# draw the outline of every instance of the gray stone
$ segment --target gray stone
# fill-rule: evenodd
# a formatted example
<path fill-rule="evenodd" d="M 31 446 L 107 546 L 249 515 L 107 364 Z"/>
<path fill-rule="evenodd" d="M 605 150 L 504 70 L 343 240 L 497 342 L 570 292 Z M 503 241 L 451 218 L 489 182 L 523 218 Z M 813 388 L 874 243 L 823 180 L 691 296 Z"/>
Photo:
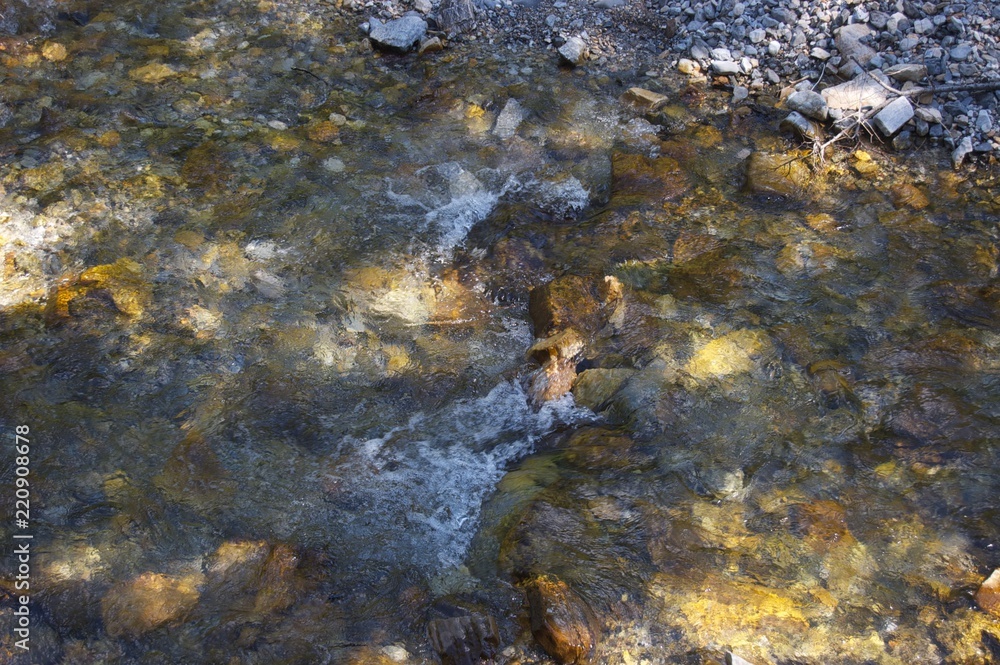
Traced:
<path fill-rule="evenodd" d="M 919 38 L 915 36 L 909 36 L 899 41 L 898 46 L 899 50 L 905 52 L 910 51 L 916 47 L 919 43 Z"/>
<path fill-rule="evenodd" d="M 749 91 L 747 87 L 736 85 L 738 86 L 734 86 L 733 91 L 732 103 L 736 104 L 748 98 L 749 94 Z"/>
<path fill-rule="evenodd" d="M 889 19 L 889 15 L 880 11 L 871 11 L 869 17 L 869 22 L 871 26 L 878 30 L 882 30 L 886 28 Z"/>
<path fill-rule="evenodd" d="M 710 56 L 712 60 L 729 61 L 734 59 L 730 50 L 726 48 L 713 48 L 710 52 Z"/>
<path fill-rule="evenodd" d="M 598 0 L 595 4 L 596 7 L 603 9 L 609 9 L 614 8 L 621 7 L 625 5 L 625 0 Z"/>
<path fill-rule="evenodd" d="M 438 25 L 445 33 L 458 34 L 475 26 L 475 9 L 471 0 L 442 0 L 438 14 Z"/>
<path fill-rule="evenodd" d="M 820 140 L 823 135 L 822 128 L 814 121 L 810 120 L 798 112 L 793 111 L 781 122 L 780 126 L 781 130 L 792 131 L 801 138 L 809 140 Z"/>
<path fill-rule="evenodd" d="M 420 13 L 427 14 L 431 12 L 433 8 L 430 0 L 414 0 L 414 9 Z"/>
<path fill-rule="evenodd" d="M 916 82 L 924 79 L 927 75 L 927 68 L 923 65 L 912 63 L 901 63 L 893 66 L 884 71 L 887 75 L 899 81 L 911 81 Z"/>
<path fill-rule="evenodd" d="M 719 60 L 712 60 L 711 63 L 712 68 L 716 73 L 726 75 L 743 73 L 738 62 Z"/>
<path fill-rule="evenodd" d="M 781 46 L 779 42 L 775 40 L 771 40 L 768 45 L 768 51 L 769 55 L 773 56 L 777 56 L 781 50 Z"/>
<path fill-rule="evenodd" d="M 850 24 L 842 27 L 836 31 L 835 43 L 842 56 L 847 60 L 853 59 L 862 65 L 867 65 L 876 53 L 871 47 L 861 43 L 861 40 L 871 35 L 871 30 L 866 24 Z"/>
<path fill-rule="evenodd" d="M 972 45 L 963 42 L 951 49 L 949 53 L 952 60 L 959 61 L 963 61 L 967 59 L 972 52 Z"/>
<path fill-rule="evenodd" d="M 935 28 L 933 21 L 928 18 L 922 18 L 914 21 L 913 30 L 918 34 L 927 34 L 933 32 Z"/>
<path fill-rule="evenodd" d="M 754 29 L 749 32 L 748 37 L 751 43 L 757 44 L 763 41 L 766 37 L 766 31 L 762 29 Z"/>
<path fill-rule="evenodd" d="M 888 18 L 885 28 L 891 32 L 906 32 L 910 26 L 910 21 L 906 15 L 900 12 L 896 12 Z"/>
<path fill-rule="evenodd" d="M 810 56 L 821 61 L 825 61 L 831 58 L 831 53 L 819 47 L 815 47 L 810 51 Z"/>
<path fill-rule="evenodd" d="M 989 111 L 984 109 L 979 111 L 976 122 L 976 129 L 981 133 L 985 134 L 989 132 L 993 129 L 993 123 Z"/>
<path fill-rule="evenodd" d="M 913 108 L 909 100 L 905 97 L 898 97 L 887 105 L 880 111 L 875 116 L 873 120 L 876 127 L 884 136 L 890 136 L 894 134 L 908 122 L 913 118 L 914 114 Z"/>
<path fill-rule="evenodd" d="M 824 121 L 827 119 L 828 111 L 828 106 L 827 102 L 822 95 L 810 90 L 805 90 L 792 93 L 786 100 L 785 104 L 790 109 L 817 120 Z"/>
<path fill-rule="evenodd" d="M 578 36 L 573 36 L 568 39 L 558 50 L 560 57 L 563 62 L 572 66 L 577 66 L 583 63 L 586 59 L 588 55 L 588 48 L 586 42 Z"/>
<path fill-rule="evenodd" d="M 375 18 L 370 19 L 369 26 L 369 38 L 376 47 L 392 51 L 405 52 L 411 49 L 424 38 L 427 28 L 427 24 L 421 17 L 410 15 L 384 23 Z"/>
<path fill-rule="evenodd" d="M 498 117 L 492 131 L 494 135 L 502 139 L 508 139 L 514 136 L 518 128 L 524 117 L 524 110 L 516 99 L 511 98 L 507 102 Z"/>
<path fill-rule="evenodd" d="M 770 16 L 776 20 L 787 25 L 794 25 L 798 19 L 798 16 L 795 11 L 784 7 L 776 7 L 770 11 Z"/>
<path fill-rule="evenodd" d="M 705 60 L 709 58 L 709 50 L 704 46 L 700 44 L 694 44 L 691 48 L 691 55 L 693 59 L 698 60 Z"/>
<path fill-rule="evenodd" d="M 954 168 L 960 167 L 966 156 L 973 151 L 973 145 L 971 137 L 965 137 L 951 154 L 952 163 Z"/>
<path fill-rule="evenodd" d="M 915 116 L 919 119 L 931 124 L 940 124 L 943 118 L 940 110 L 932 107 L 917 107 L 915 110 Z"/>

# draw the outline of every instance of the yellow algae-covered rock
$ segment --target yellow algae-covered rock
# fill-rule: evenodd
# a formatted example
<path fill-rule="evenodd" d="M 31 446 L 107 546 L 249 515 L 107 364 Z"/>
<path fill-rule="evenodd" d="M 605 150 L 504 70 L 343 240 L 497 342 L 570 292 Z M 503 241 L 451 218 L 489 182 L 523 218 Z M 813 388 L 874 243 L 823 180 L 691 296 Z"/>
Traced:
<path fill-rule="evenodd" d="M 327 143 L 335 141 L 339 136 L 339 126 L 332 121 L 326 120 L 315 123 L 309 126 L 307 130 L 308 138 L 312 141 L 323 143 Z"/>
<path fill-rule="evenodd" d="M 153 84 L 158 84 L 171 77 L 178 75 L 178 72 L 168 65 L 159 62 L 155 62 L 133 69 L 129 73 L 129 78 L 140 83 Z"/>
<path fill-rule="evenodd" d="M 65 60 L 68 54 L 66 48 L 63 44 L 53 41 L 49 41 L 42 46 L 41 53 L 46 60 L 57 62 Z"/>
<path fill-rule="evenodd" d="M 763 331 L 745 329 L 736 331 L 710 341 L 699 348 L 685 367 L 685 371 L 696 380 L 719 378 L 734 374 L 751 371 L 756 366 L 759 359 L 772 349 L 771 342 Z"/>
<path fill-rule="evenodd" d="M 997 662 L 992 646 L 1000 641 L 1000 620 L 996 616 L 971 609 L 964 608 L 958 610 L 951 615 L 934 623 L 935 636 L 946 654 L 944 661 L 947 665 L 987 665 Z"/>
<path fill-rule="evenodd" d="M 80 275 L 79 284 L 89 289 L 105 291 L 110 294 L 116 308 L 123 314 L 132 318 L 140 318 L 152 297 L 150 285 L 145 281 L 141 265 L 129 258 L 122 258 L 112 264 L 95 266 L 86 270 Z"/>
<path fill-rule="evenodd" d="M 891 194 L 894 205 L 898 208 L 907 207 L 917 210 L 921 210 L 930 205 L 930 200 L 924 191 L 911 183 L 906 182 L 895 185 L 891 190 Z"/>
<path fill-rule="evenodd" d="M 86 310 L 86 303 L 97 303 L 101 308 L 113 303 L 114 310 L 132 319 L 141 317 L 152 298 L 150 285 L 143 278 L 141 266 L 133 260 L 123 258 L 113 264 L 100 265 L 87 269 L 76 279 L 64 280 L 53 289 L 47 300 L 45 313 L 48 323 L 54 323 L 66 320 Z"/>
<path fill-rule="evenodd" d="M 133 637 L 141 635 L 169 623 L 181 621 L 197 604 L 199 597 L 198 587 L 202 580 L 200 575 L 177 577 L 148 572 L 134 579 L 117 584 L 101 600 L 101 609 L 106 631 L 113 637 L 129 636 Z"/>
<path fill-rule="evenodd" d="M 791 198 L 800 198 L 807 194 L 812 174 L 802 160 L 793 155 L 754 152 L 748 161 L 746 186 L 749 191 L 756 194 L 774 195 Z"/>

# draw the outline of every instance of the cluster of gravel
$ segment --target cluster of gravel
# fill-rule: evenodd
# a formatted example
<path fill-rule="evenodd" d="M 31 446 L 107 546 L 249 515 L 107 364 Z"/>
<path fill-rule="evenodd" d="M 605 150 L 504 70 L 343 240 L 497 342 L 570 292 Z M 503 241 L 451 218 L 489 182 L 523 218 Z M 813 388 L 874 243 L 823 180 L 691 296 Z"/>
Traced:
<path fill-rule="evenodd" d="M 693 77 L 725 75 L 737 91 L 774 93 L 780 88 L 806 80 L 818 89 L 854 78 L 863 71 L 886 70 L 905 62 L 926 66 L 926 77 L 910 85 L 951 86 L 1000 80 L 1000 3 L 990 1 L 917 4 L 904 0 L 526 0 L 458 0 L 475 2 L 477 22 L 450 36 L 452 40 L 477 41 L 508 51 L 528 49 L 551 51 L 554 60 L 559 47 L 574 36 L 584 39 L 590 58 L 580 65 L 640 77 L 656 78 L 679 70 Z M 1000 92 L 955 92 L 936 94 L 924 106 L 931 112 L 914 119 L 891 139 L 898 148 L 921 142 L 942 143 L 960 151 L 1000 154 Z M 354 0 L 353 11 L 388 19 L 415 10 L 430 19 L 432 29 L 442 5 L 456 0 Z M 837 36 L 844 27 L 856 40 L 854 52 L 846 53 Z"/>

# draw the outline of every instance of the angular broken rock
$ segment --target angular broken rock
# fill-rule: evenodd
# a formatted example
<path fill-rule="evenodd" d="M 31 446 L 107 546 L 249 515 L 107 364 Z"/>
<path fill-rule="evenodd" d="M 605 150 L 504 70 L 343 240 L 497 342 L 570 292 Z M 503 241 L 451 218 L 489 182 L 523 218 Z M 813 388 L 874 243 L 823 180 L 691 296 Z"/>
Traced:
<path fill-rule="evenodd" d="M 424 38 L 427 28 L 427 24 L 420 16 L 408 15 L 385 23 L 373 17 L 369 23 L 369 37 L 373 45 L 381 49 L 400 52 L 407 52 Z"/>
<path fill-rule="evenodd" d="M 908 81 L 917 82 L 923 79 L 927 76 L 927 67 L 923 65 L 908 63 L 904 63 L 889 67 L 884 73 L 898 81 Z"/>
<path fill-rule="evenodd" d="M 588 50 L 586 42 L 578 36 L 570 37 L 558 50 L 563 63 L 573 66 L 577 66 L 583 63 L 586 59 L 588 55 Z"/>
<path fill-rule="evenodd" d="M 626 91 L 623 98 L 627 101 L 650 110 L 655 110 L 667 103 L 668 99 L 666 96 L 640 87 L 633 87 Z"/>
<path fill-rule="evenodd" d="M 507 102 L 498 117 L 492 131 L 494 135 L 502 139 L 508 139 L 514 136 L 518 128 L 524 117 L 524 110 L 516 99 L 511 98 Z"/>
<path fill-rule="evenodd" d="M 822 95 L 810 90 L 801 90 L 793 93 L 786 99 L 785 103 L 788 108 L 801 114 L 815 119 L 821 121 L 826 121 L 828 114 L 828 104 Z"/>
<path fill-rule="evenodd" d="M 475 9 L 471 0 L 442 0 L 438 14 L 438 25 L 445 33 L 458 34 L 474 26 L 475 22 Z"/>
<path fill-rule="evenodd" d="M 914 115 L 913 107 L 906 97 L 898 97 L 876 114 L 874 118 L 874 123 L 876 127 L 883 135 L 887 137 L 891 136 L 901 129 L 904 125 L 912 119 Z"/>

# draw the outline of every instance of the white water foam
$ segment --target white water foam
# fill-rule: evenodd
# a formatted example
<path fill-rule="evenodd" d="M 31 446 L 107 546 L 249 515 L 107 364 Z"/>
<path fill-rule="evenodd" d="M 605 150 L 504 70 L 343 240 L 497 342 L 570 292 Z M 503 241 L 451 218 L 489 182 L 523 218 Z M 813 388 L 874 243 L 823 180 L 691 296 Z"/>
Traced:
<path fill-rule="evenodd" d="M 590 419 L 594 414 L 574 404 L 571 397 L 547 404 L 537 412 L 531 407 L 521 386 L 514 381 L 501 383 L 483 397 L 460 400 L 435 413 L 418 413 L 406 424 L 380 437 L 366 440 L 344 440 L 345 450 L 356 460 L 340 475 L 359 508 L 348 517 L 347 528 L 360 537 L 356 541 L 374 545 L 370 552 L 358 552 L 362 558 L 387 561 L 407 560 L 429 572 L 460 564 L 475 532 L 483 501 L 501 479 L 508 465 L 532 452 L 538 440 L 562 424 Z"/>
<path fill-rule="evenodd" d="M 501 197 L 519 187 L 520 183 L 512 176 L 502 179 L 497 187 L 489 187 L 457 162 L 448 162 L 426 167 L 414 172 L 415 182 L 410 183 L 389 181 L 387 197 L 399 207 L 415 209 L 422 213 L 424 227 L 438 232 L 437 246 L 440 251 L 447 253 L 463 242 L 473 226 L 484 219 L 493 211 Z M 396 191 L 396 187 L 402 187 L 403 191 Z"/>

